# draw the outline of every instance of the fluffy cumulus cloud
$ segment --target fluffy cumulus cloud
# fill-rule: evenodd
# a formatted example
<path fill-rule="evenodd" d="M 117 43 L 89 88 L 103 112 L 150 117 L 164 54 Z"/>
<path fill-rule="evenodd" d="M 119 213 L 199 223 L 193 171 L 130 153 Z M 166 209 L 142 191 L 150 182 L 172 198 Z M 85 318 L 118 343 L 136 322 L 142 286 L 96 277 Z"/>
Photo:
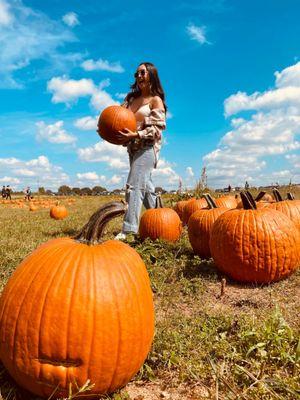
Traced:
<path fill-rule="evenodd" d="M 124 72 L 124 68 L 121 66 L 120 62 L 116 62 L 110 63 L 109 61 L 101 59 L 96 60 L 90 59 L 86 60 L 81 64 L 82 68 L 86 71 L 92 71 L 99 70 L 111 72 L 120 73 Z"/>
<path fill-rule="evenodd" d="M 91 187 L 101 185 L 101 186 L 105 185 L 105 187 L 110 188 L 115 187 L 121 188 L 122 185 L 124 181 L 124 175 L 123 177 L 117 174 L 113 174 L 110 178 L 104 175 L 101 175 L 93 171 L 94 172 L 76 173 L 77 181 L 75 184 L 81 187 L 83 186 L 87 186 Z"/>
<path fill-rule="evenodd" d="M 153 170 L 153 179 L 155 186 L 159 186 L 164 188 L 165 189 L 176 188 L 178 187 L 180 178 L 174 168 L 174 165 L 163 158 L 160 158 L 158 161 L 157 168 Z"/>
<path fill-rule="evenodd" d="M 69 183 L 70 179 L 60 166 L 53 165 L 46 156 L 42 155 L 34 159 L 28 160 L 23 160 L 12 157 L 10 158 L 0 158 L 0 169 L 4 176 L 2 179 L 3 184 L 8 184 L 12 186 L 14 190 L 20 190 L 27 186 L 32 186 L 36 189 L 38 181 L 41 186 L 45 186 L 50 189 L 56 190 L 60 185 Z"/>
<path fill-rule="evenodd" d="M 192 40 L 196 41 L 202 45 L 206 43 L 207 44 L 209 43 L 206 37 L 206 27 L 204 26 L 198 26 L 191 23 L 186 28 L 188 34 L 191 39 Z"/>
<path fill-rule="evenodd" d="M 97 127 L 98 116 L 94 117 L 88 116 L 77 119 L 74 123 L 74 126 L 81 130 L 87 131 L 91 130 L 95 131 Z"/>
<path fill-rule="evenodd" d="M 225 186 L 229 184 L 240 186 L 247 180 L 254 185 L 269 185 L 273 182 L 287 183 L 292 179 L 300 178 L 296 170 L 297 161 L 293 164 L 298 158 L 297 153 L 300 147 L 299 135 L 300 129 L 300 62 L 275 73 L 275 87 L 261 93 L 257 92 L 249 95 L 243 92 L 239 92 L 230 96 L 224 103 L 225 116 L 229 117 L 245 111 L 253 111 L 251 115 L 246 118 L 240 117 L 233 117 L 231 121 L 232 130 L 228 131 L 222 138 L 217 149 L 204 156 L 203 160 L 207 168 L 209 184 L 213 186 Z M 270 172 L 269 156 L 280 158 L 283 169 Z"/>
<path fill-rule="evenodd" d="M 71 27 L 73 27 L 77 25 L 79 25 L 79 21 L 78 16 L 75 12 L 67 12 L 62 18 L 63 22 L 67 25 Z"/>
<path fill-rule="evenodd" d="M 77 140 L 76 137 L 68 133 L 67 132 L 63 127 L 64 124 L 63 121 L 57 121 L 56 123 L 47 125 L 42 121 L 40 121 L 36 123 L 37 130 L 36 139 L 42 141 L 40 140 L 45 140 L 51 142 L 49 143 L 62 144 L 68 144 L 73 143 Z"/>
<path fill-rule="evenodd" d="M 82 97 L 90 97 L 90 105 L 95 109 L 99 111 L 111 105 L 119 103 L 113 99 L 109 93 L 103 90 L 110 85 L 110 81 L 107 79 L 103 80 L 98 86 L 90 79 L 83 78 L 78 80 L 70 79 L 66 76 L 54 77 L 47 83 L 47 90 L 52 93 L 52 103 L 64 103 L 70 106 Z"/>
<path fill-rule="evenodd" d="M 86 162 L 101 162 L 107 164 L 108 167 L 112 169 L 128 171 L 128 156 L 126 148 L 122 146 L 117 146 L 109 143 L 105 141 L 101 141 L 90 147 L 82 148 L 78 149 L 78 155 L 80 160 Z"/>
<path fill-rule="evenodd" d="M 61 70 L 65 71 L 68 67 L 83 60 L 80 54 L 62 52 L 62 48 L 68 43 L 73 42 L 77 39 L 72 32 L 62 23 L 52 20 L 43 13 L 25 6 L 21 0 L 0 0 L 0 87 L 5 88 L 21 88 L 24 83 L 16 78 L 16 72 L 23 70 L 30 65 L 32 61 L 41 59 L 47 60 L 48 66 L 51 65 L 52 70 Z"/>

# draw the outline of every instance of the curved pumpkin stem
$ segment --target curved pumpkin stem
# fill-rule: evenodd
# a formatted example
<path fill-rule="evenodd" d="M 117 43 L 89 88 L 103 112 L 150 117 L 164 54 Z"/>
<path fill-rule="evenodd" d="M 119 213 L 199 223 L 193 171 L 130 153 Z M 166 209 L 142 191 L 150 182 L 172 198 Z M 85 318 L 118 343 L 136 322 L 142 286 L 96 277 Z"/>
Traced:
<path fill-rule="evenodd" d="M 163 208 L 163 203 L 162 199 L 160 195 L 157 195 L 156 199 L 155 208 Z"/>
<path fill-rule="evenodd" d="M 240 194 L 243 205 L 243 208 L 246 210 L 250 209 L 254 210 L 257 209 L 256 203 L 255 202 L 250 192 L 246 191 L 242 191 Z"/>
<path fill-rule="evenodd" d="M 124 214 L 127 208 L 127 204 L 124 202 L 111 202 L 106 204 L 99 209 L 92 215 L 87 223 L 81 230 L 74 238 L 76 241 L 90 245 L 96 244 L 101 242 L 104 228 L 112 219 Z"/>
<path fill-rule="evenodd" d="M 276 201 L 277 202 L 283 201 L 283 199 L 278 189 L 274 188 L 272 191 Z"/>
<path fill-rule="evenodd" d="M 288 192 L 287 195 L 287 199 L 290 200 L 295 200 L 295 197 L 292 193 Z"/>
<path fill-rule="evenodd" d="M 255 201 L 258 201 L 262 199 L 266 193 L 266 191 L 260 191 L 260 193 L 256 196 Z"/>
<path fill-rule="evenodd" d="M 217 206 L 214 200 L 210 194 L 208 193 L 206 194 L 203 195 L 203 196 L 205 199 L 208 205 L 209 210 L 210 209 L 217 208 Z"/>

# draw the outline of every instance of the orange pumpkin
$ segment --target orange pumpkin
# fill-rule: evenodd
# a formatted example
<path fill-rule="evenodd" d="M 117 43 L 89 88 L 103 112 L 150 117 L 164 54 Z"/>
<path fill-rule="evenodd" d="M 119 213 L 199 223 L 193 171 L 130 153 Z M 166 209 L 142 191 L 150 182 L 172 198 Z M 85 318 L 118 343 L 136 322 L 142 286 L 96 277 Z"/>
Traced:
<path fill-rule="evenodd" d="M 54 219 L 59 220 L 66 218 L 68 216 L 68 212 L 65 206 L 64 205 L 60 205 L 58 201 L 57 204 L 51 207 L 50 210 L 50 217 Z"/>
<path fill-rule="evenodd" d="M 54 397 L 68 397 L 69 385 L 76 383 L 81 388 L 88 379 L 95 385 L 88 394 L 93 395 L 93 399 L 102 394 L 112 392 L 126 384 L 140 368 L 150 350 L 154 329 L 154 313 L 152 293 L 149 279 L 145 265 L 138 253 L 128 245 L 119 241 L 111 240 L 101 243 L 101 237 L 105 224 L 113 217 L 125 213 L 125 205 L 121 203 L 109 203 L 96 212 L 75 238 L 66 237 L 54 239 L 40 246 L 21 263 L 6 285 L 0 300 L 0 358 L 6 368 L 18 384 L 39 396 L 48 397 L 55 391 Z"/>
<path fill-rule="evenodd" d="M 172 209 L 163 207 L 162 201 L 160 197 L 161 196 L 157 196 L 156 203 L 156 208 L 146 210 L 142 216 L 140 221 L 139 230 L 139 234 L 142 240 L 149 238 L 152 240 L 161 239 L 172 242 L 174 242 L 178 240 L 181 234 L 182 228 L 182 224 L 180 219 L 177 213 Z"/>
<path fill-rule="evenodd" d="M 187 204 L 189 200 L 180 200 L 182 201 L 178 201 L 173 208 L 179 216 L 182 221 L 183 219 L 183 213 L 185 205 Z"/>
<path fill-rule="evenodd" d="M 207 203 L 205 199 L 203 198 L 199 199 L 197 199 L 189 200 L 188 203 L 184 206 L 183 213 L 183 218 L 182 220 L 184 225 L 187 225 L 190 217 L 194 212 L 200 209 L 207 207 Z"/>
<path fill-rule="evenodd" d="M 270 207 L 257 209 L 256 204 L 252 197 L 248 196 L 244 193 L 241 193 L 244 209 L 239 209 L 229 210 L 218 218 L 214 224 L 211 232 L 210 243 L 211 254 L 219 270 L 234 279 L 243 282 L 267 283 L 279 280 L 291 274 L 299 266 L 300 256 L 300 234 L 298 230 L 291 220 L 281 212 L 271 209 Z"/>
<path fill-rule="evenodd" d="M 118 145 L 123 144 L 127 141 L 123 139 L 117 131 L 123 131 L 126 127 L 132 131 L 136 131 L 137 128 L 135 115 L 132 111 L 124 107 L 114 105 L 116 106 L 110 106 L 104 109 L 100 115 L 98 122 L 98 132 L 101 137 L 105 140 L 113 144 L 117 144 Z"/>
<path fill-rule="evenodd" d="M 292 195 L 289 192 L 287 200 L 283 200 L 281 195 L 279 191 L 276 189 L 274 189 L 273 192 L 276 202 L 271 204 L 270 207 L 283 213 L 289 217 L 295 224 L 298 228 L 300 231 L 300 201 L 298 200 L 294 200 Z"/>
<path fill-rule="evenodd" d="M 235 196 L 228 195 L 226 196 L 222 196 L 218 198 L 215 199 L 215 203 L 217 207 L 226 207 L 227 209 L 231 209 L 236 208 L 237 204 L 237 200 L 236 200 Z"/>
<path fill-rule="evenodd" d="M 222 214 L 229 210 L 225 207 L 217 207 L 214 200 L 209 194 L 205 194 L 204 197 L 207 203 L 208 207 L 195 211 L 190 217 L 188 221 L 188 234 L 191 245 L 195 254 L 196 254 L 203 258 L 209 258 L 211 255 L 209 245 L 210 235 L 212 227 L 217 218 Z"/>

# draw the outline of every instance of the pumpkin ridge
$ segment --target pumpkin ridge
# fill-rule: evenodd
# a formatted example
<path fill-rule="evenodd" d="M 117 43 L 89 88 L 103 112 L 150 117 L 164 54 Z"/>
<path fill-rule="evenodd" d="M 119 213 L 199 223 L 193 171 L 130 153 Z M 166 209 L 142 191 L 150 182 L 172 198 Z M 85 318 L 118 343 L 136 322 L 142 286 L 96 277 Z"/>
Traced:
<path fill-rule="evenodd" d="M 65 263 L 65 261 L 70 255 L 74 250 L 74 248 L 73 247 L 69 248 L 69 251 L 65 251 L 65 249 L 60 247 L 58 247 L 58 254 L 61 253 L 61 255 L 60 262 L 57 264 L 53 274 L 51 275 L 51 279 L 49 279 L 47 288 L 44 292 L 44 298 L 41 304 L 41 308 L 40 317 L 38 325 L 38 338 L 37 342 L 38 348 L 38 358 L 42 358 L 45 356 L 44 355 L 41 349 L 41 340 L 42 322 L 44 314 L 45 307 L 50 289 L 51 289 L 54 281 L 57 276 L 57 272 L 59 272 L 61 268 Z M 41 378 L 42 368 L 41 364 L 37 364 L 39 365 L 39 371 L 37 380 L 38 380 L 42 382 L 45 381 Z M 63 280 L 64 274 L 65 273 L 61 272 L 61 280 Z M 60 283 L 57 283 L 57 288 L 59 284 Z M 64 268 L 66 269 L 69 266 L 67 265 L 68 266 Z M 49 262 L 49 259 L 46 260 Z"/>
<path fill-rule="evenodd" d="M 91 302 L 92 304 L 92 308 L 93 312 L 91 313 L 92 317 L 92 325 L 91 323 L 92 328 L 90 329 L 91 333 L 90 343 L 88 355 L 87 360 L 87 375 L 85 378 L 85 380 L 89 379 L 90 374 L 91 362 L 91 358 L 93 345 L 95 338 L 95 331 L 94 326 L 95 328 L 96 315 L 95 302 Z M 97 291 L 96 280 L 95 265 L 96 261 L 95 258 L 95 254 L 93 251 L 90 255 L 90 251 L 89 254 L 91 260 L 92 258 L 92 262 L 89 261 L 90 266 L 91 264 L 91 269 L 92 273 L 90 278 L 92 283 L 93 297 L 96 298 L 98 293 L 103 296 L 102 291 Z M 102 369 L 102 365 L 101 364 L 100 369 Z M 87 264 L 87 261 L 84 262 Z M 101 362 L 102 364 L 102 360 L 101 358 Z"/>
<path fill-rule="evenodd" d="M 27 296 L 30 291 L 33 283 L 34 285 L 35 280 L 38 275 L 43 269 L 46 262 L 42 264 L 37 273 L 35 274 L 26 290 L 22 300 L 20 304 L 19 308 L 16 313 L 17 314 L 17 318 L 15 320 L 15 326 L 14 324 L 12 339 L 13 337 L 13 347 L 12 362 L 14 369 L 16 364 L 16 350 L 17 332 L 17 328 L 19 324 L 19 320 L 18 318 Z M 47 259 L 44 253 L 44 260 L 48 260 Z M 27 329 L 26 331 L 26 339 L 27 337 Z M 60 248 L 59 250 L 55 253 L 59 253 Z M 48 252 L 49 254 L 50 252 L 50 248 Z"/>
<path fill-rule="evenodd" d="M 66 360 L 68 357 L 68 353 L 70 352 L 69 348 L 69 344 L 70 342 L 68 341 L 70 329 L 70 324 L 69 322 L 71 318 L 72 309 L 73 301 L 74 303 L 75 288 L 77 279 L 76 279 L 79 272 L 80 267 L 82 263 L 83 254 L 86 252 L 84 247 L 81 248 L 76 246 L 76 247 L 72 249 L 77 252 L 77 256 L 76 257 L 74 253 L 73 255 L 73 260 L 75 257 L 76 261 L 76 265 L 75 262 L 72 267 L 72 269 L 76 269 L 75 270 L 73 274 L 72 273 L 73 277 L 72 283 L 69 278 L 68 280 L 70 285 L 73 289 L 71 293 L 70 299 L 68 307 L 67 319 L 66 326 L 67 324 L 66 335 L 66 339 L 65 341 L 66 345 L 64 346 L 66 351 L 65 358 Z M 65 379 L 64 386 L 66 386 L 66 383 L 69 377 L 68 376 L 69 372 L 67 368 L 65 371 Z M 65 301 L 67 300 L 66 298 Z"/>
<path fill-rule="evenodd" d="M 139 291 L 134 278 L 133 280 L 133 273 L 128 266 L 127 262 L 125 266 L 130 280 L 131 281 L 134 288 L 134 291 L 136 295 L 136 299 L 138 304 L 139 318 L 141 320 L 143 320 L 143 317 L 144 313 L 141 307 L 141 304 L 139 300 Z M 137 354 L 140 354 L 143 349 L 146 345 L 147 343 L 148 352 L 150 349 L 148 341 L 150 340 L 145 341 L 145 338 L 147 335 L 144 334 L 144 324 L 142 324 L 143 329 L 140 333 L 141 339 L 143 339 L 144 337 L 144 340 L 139 340 L 140 344 L 138 349 Z M 143 291 L 149 291 L 149 285 L 151 285 L 151 283 L 147 275 L 143 273 L 140 276 L 140 285 L 143 286 Z M 151 306 L 153 310 L 153 314 L 154 314 L 153 303 L 149 302 L 148 306 Z M 152 319 L 152 331 L 153 329 L 154 322 Z M 140 365 L 134 368 L 139 370 Z M 132 261 L 128 257 L 128 262 Z M 153 331 L 151 335 L 153 338 Z M 150 343 L 151 344 L 152 340 Z"/>

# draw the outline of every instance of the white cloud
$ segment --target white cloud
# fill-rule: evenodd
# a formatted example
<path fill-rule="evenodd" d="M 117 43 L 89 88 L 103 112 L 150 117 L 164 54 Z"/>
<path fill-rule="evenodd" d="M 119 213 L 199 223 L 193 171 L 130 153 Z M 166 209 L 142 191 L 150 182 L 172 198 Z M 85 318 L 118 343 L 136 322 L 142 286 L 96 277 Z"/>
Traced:
<path fill-rule="evenodd" d="M 66 14 L 62 17 L 63 22 L 67 25 L 71 27 L 73 27 L 77 25 L 79 25 L 78 15 L 74 12 L 70 12 Z"/>
<path fill-rule="evenodd" d="M 13 20 L 13 16 L 11 13 L 10 9 L 10 5 L 4 0 L 0 0 L 0 25 L 7 26 L 11 24 Z"/>
<path fill-rule="evenodd" d="M 92 96 L 96 89 L 94 83 L 91 79 L 83 79 L 77 80 L 69 79 L 65 76 L 61 77 L 55 77 L 50 80 L 47 85 L 48 91 L 53 93 L 52 102 L 55 103 L 66 103 L 68 104 L 76 101 L 79 97 Z"/>
<path fill-rule="evenodd" d="M 127 150 L 124 146 L 117 146 L 109 143 L 105 141 L 101 141 L 90 147 L 78 149 L 78 156 L 81 161 L 90 162 L 103 162 L 107 164 L 110 168 L 115 169 L 128 170 L 128 166 L 129 166 Z"/>
<path fill-rule="evenodd" d="M 47 188 L 56 190 L 60 185 L 69 183 L 70 179 L 60 166 L 53 165 L 46 156 L 42 155 L 34 159 L 28 160 L 23 160 L 15 158 L 0 158 L 1 171 L 4 176 L 3 183 L 14 185 L 14 189 L 22 189 L 26 186 L 37 187 L 37 181 L 42 186 L 46 185 Z"/>
<path fill-rule="evenodd" d="M 187 167 L 186 170 L 187 175 L 190 177 L 194 177 L 194 173 L 192 167 Z"/>
<path fill-rule="evenodd" d="M 78 119 L 74 122 L 74 126 L 81 130 L 82 130 L 86 131 L 91 130 L 95 131 L 97 128 L 98 116 L 94 117 L 88 116 L 87 117 L 83 117 L 79 119 Z"/>
<path fill-rule="evenodd" d="M 73 33 L 64 26 L 56 21 L 52 20 L 42 12 L 24 6 L 21 0 L 14 0 L 9 3 L 4 0 L 0 0 L 0 88 L 21 88 L 24 82 L 16 80 L 15 75 L 16 72 L 29 66 L 33 60 L 37 60 L 41 59 L 45 61 L 45 67 L 51 65 L 52 70 L 66 70 L 70 64 L 74 64 L 74 53 L 62 53 L 63 46 L 67 43 L 74 42 L 76 38 Z M 76 54 L 76 61 L 81 60 L 80 56 Z M 41 67 L 37 73 L 42 74 Z M 36 78 L 36 69 L 35 74 L 34 78 Z"/>
<path fill-rule="evenodd" d="M 173 114 L 169 111 L 167 111 L 166 116 L 167 119 L 172 119 L 173 118 Z"/>
<path fill-rule="evenodd" d="M 227 98 L 224 103 L 225 115 L 229 116 L 245 110 L 254 110 L 258 111 L 247 118 L 232 118 L 231 123 L 232 129 L 222 137 L 217 149 L 204 156 L 203 160 L 207 170 L 209 184 L 213 186 L 227 186 L 228 184 L 241 186 L 246 180 L 261 185 L 277 181 L 286 182 L 293 177 L 299 176 L 294 165 L 289 168 L 284 167 L 280 170 L 272 172 L 267 156 L 280 157 L 283 163 L 284 159 L 288 162 L 297 160 L 297 155 L 289 153 L 299 150 L 300 144 L 298 137 L 300 129 L 300 62 L 275 74 L 275 89 L 272 88 L 262 93 L 256 92 L 250 95 L 240 92 Z"/>
<path fill-rule="evenodd" d="M 81 64 L 82 68 L 86 71 L 91 71 L 100 70 L 118 73 L 120 73 L 124 72 L 124 69 L 119 62 L 110 63 L 109 61 L 105 60 L 104 60 L 100 58 L 99 60 L 95 61 L 91 59 L 86 60 Z"/>
<path fill-rule="evenodd" d="M 83 180 L 94 181 L 103 180 L 103 176 L 97 176 L 99 175 L 95 172 L 88 172 L 86 173 L 77 173 L 76 175 L 78 179 Z M 105 181 L 105 176 L 104 179 Z"/>
<path fill-rule="evenodd" d="M 205 44 L 205 43 L 209 44 L 209 43 L 206 38 L 206 27 L 204 26 L 197 26 L 193 24 L 189 24 L 186 29 L 187 29 L 187 32 L 191 39 L 196 41 L 201 44 Z"/>
<path fill-rule="evenodd" d="M 111 105 L 120 103 L 114 101 L 110 94 L 103 90 L 105 87 L 109 86 L 110 82 L 108 79 L 103 80 L 97 87 L 94 83 L 93 80 L 84 78 L 79 80 L 69 79 L 65 76 L 62 77 L 55 77 L 50 80 L 47 85 L 47 90 L 53 94 L 52 99 L 52 103 L 65 103 L 70 106 L 71 104 L 76 102 L 80 97 L 90 97 L 90 103 L 95 109 L 99 111 Z"/>
<path fill-rule="evenodd" d="M 123 101 L 127 95 L 127 93 L 119 93 L 119 92 L 115 94 L 116 98 L 117 98 Z"/>
<path fill-rule="evenodd" d="M 109 184 L 116 185 L 121 183 L 122 181 L 122 177 L 118 175 L 113 175 L 108 182 Z"/>
<path fill-rule="evenodd" d="M 68 133 L 67 132 L 63 127 L 63 121 L 57 121 L 56 123 L 47 125 L 42 121 L 40 121 L 36 123 L 37 129 L 37 134 L 36 136 L 37 140 L 46 140 L 50 142 L 50 143 L 61 144 L 73 143 L 77 140 L 76 137 Z"/>
<path fill-rule="evenodd" d="M 171 187 L 177 186 L 179 181 L 179 176 L 174 169 L 172 164 L 166 160 L 162 158 L 159 158 L 157 168 L 153 170 L 153 179 L 155 186 L 159 186 L 168 189 Z"/>

